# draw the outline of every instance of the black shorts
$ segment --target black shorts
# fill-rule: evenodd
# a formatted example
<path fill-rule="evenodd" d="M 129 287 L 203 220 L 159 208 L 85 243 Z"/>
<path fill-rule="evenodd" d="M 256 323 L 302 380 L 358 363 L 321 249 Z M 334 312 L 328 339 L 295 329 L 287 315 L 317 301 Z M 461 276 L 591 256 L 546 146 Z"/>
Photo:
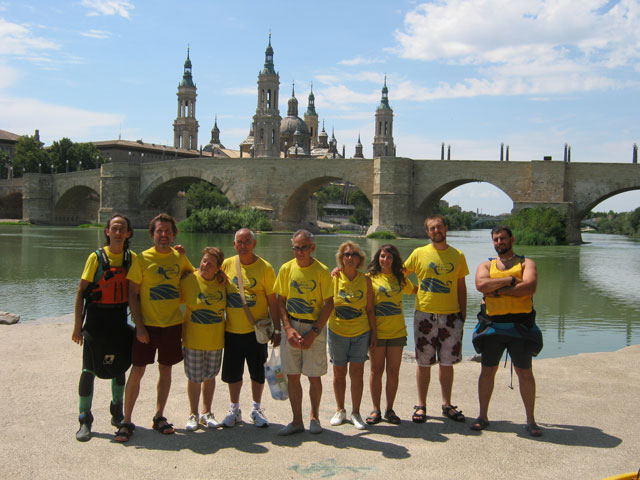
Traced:
<path fill-rule="evenodd" d="M 126 372 L 131 364 L 132 353 L 133 329 L 127 325 L 127 304 L 115 307 L 100 307 L 92 305 L 88 307 L 86 321 L 81 330 L 84 338 L 83 347 L 83 369 L 91 372 L 100 378 L 114 378 Z"/>
<path fill-rule="evenodd" d="M 242 381 L 244 372 L 244 364 L 246 360 L 251 380 L 261 384 L 265 383 L 264 364 L 268 358 L 267 349 L 267 344 L 262 344 L 258 343 L 254 332 L 243 334 L 238 334 L 225 332 L 225 343 L 223 357 L 222 373 L 221 377 L 224 382 L 230 384 Z"/>
<path fill-rule="evenodd" d="M 515 367 L 522 369 L 530 369 L 532 366 L 532 355 L 530 345 L 524 338 L 516 338 L 509 336 L 497 334 L 484 336 L 481 357 L 481 364 L 488 367 L 494 367 L 498 365 L 506 348 L 512 360 Z"/>

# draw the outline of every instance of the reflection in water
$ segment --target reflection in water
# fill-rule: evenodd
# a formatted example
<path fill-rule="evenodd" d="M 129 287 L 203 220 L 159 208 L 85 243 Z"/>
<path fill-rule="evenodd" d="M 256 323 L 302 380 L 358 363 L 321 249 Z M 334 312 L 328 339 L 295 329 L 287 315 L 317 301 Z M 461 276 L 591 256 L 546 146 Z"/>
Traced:
<path fill-rule="evenodd" d="M 584 352 L 609 351 L 640 342 L 640 300 L 634 290 L 640 282 L 640 243 L 620 236 L 610 235 L 585 235 L 585 240 L 593 243 L 580 246 L 554 247 L 515 247 L 516 252 L 534 259 L 538 265 L 539 285 L 534 300 L 538 323 L 544 335 L 545 345 L 540 357 L 555 357 Z M 7 226 L 0 226 L 0 248 L 3 253 L 0 271 L 0 309 L 20 314 L 24 321 L 72 313 L 76 288 L 88 254 L 103 244 L 102 230 L 61 227 Z M 463 350 L 466 356 L 473 354 L 471 336 L 481 298 L 474 286 L 474 274 L 478 264 L 495 255 L 488 230 L 465 232 L 449 232 L 448 242 L 465 253 L 471 274 L 467 277 L 468 297 L 468 311 Z M 185 245 L 192 264 L 198 265 L 202 248 L 208 245 L 220 246 L 228 257 L 235 254 L 232 245 L 233 236 L 225 234 L 179 234 L 177 241 Z M 277 269 L 292 257 L 290 234 L 258 235 L 257 253 L 269 261 Z M 317 236 L 316 257 L 331 268 L 335 265 L 335 253 L 344 236 Z M 392 241 L 405 259 L 415 247 L 425 244 L 426 240 L 404 239 Z M 132 240 L 132 249 L 138 253 L 152 245 L 146 230 L 137 230 Z M 405 295 L 404 305 L 411 346 L 414 298 Z M 369 257 L 386 241 L 382 240 L 357 239 Z"/>

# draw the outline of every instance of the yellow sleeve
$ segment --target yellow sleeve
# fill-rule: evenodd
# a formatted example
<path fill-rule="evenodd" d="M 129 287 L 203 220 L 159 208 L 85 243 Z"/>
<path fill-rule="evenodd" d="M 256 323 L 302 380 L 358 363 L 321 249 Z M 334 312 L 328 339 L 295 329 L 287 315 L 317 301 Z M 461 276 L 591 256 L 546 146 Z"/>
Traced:
<path fill-rule="evenodd" d="M 403 294 L 412 294 L 414 287 L 414 285 L 409 278 L 405 278 L 405 283 L 404 287 L 402 291 Z"/>
<path fill-rule="evenodd" d="M 139 256 L 132 255 L 132 262 L 126 278 L 131 281 L 139 285 L 141 284 L 142 280 L 142 264 Z"/>
<path fill-rule="evenodd" d="M 93 282 L 95 274 L 97 270 L 98 266 L 98 258 L 94 251 L 92 252 L 87 259 L 81 278 L 81 279 L 89 282 Z"/>

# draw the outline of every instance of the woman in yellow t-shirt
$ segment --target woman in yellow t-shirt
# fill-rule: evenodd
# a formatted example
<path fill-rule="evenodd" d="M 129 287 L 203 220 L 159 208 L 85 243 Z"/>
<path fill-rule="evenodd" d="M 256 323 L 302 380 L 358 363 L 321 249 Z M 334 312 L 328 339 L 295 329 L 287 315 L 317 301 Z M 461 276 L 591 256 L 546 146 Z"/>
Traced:
<path fill-rule="evenodd" d="M 220 369 L 224 344 L 225 314 L 228 282 L 220 283 L 217 274 L 224 259 L 223 251 L 215 247 L 206 247 L 203 252 L 199 268 L 193 275 L 188 275 L 180 280 L 180 298 L 185 307 L 182 337 L 185 373 L 188 379 L 188 387 L 187 391 L 190 405 L 190 413 L 185 429 L 191 431 L 196 430 L 200 424 L 210 428 L 216 428 L 220 425 L 216 420 L 212 411 L 212 403 L 215 387 L 215 378 Z M 198 404 L 202 390 L 202 414 L 198 415 Z"/>
<path fill-rule="evenodd" d="M 340 272 L 333 280 L 333 291 L 334 309 L 328 321 L 328 339 L 329 351 L 334 373 L 333 387 L 338 409 L 331 420 L 331 425 L 336 426 L 344 422 L 347 416 L 344 409 L 347 371 L 350 377 L 352 406 L 351 421 L 356 428 L 365 430 L 366 426 L 361 417 L 360 410 L 363 388 L 364 363 L 368 358 L 367 351 L 376 343 L 376 328 L 373 293 L 371 280 L 358 270 L 365 264 L 365 254 L 355 242 L 347 241 L 340 245 L 336 257 Z"/>
<path fill-rule="evenodd" d="M 384 417 L 388 421 L 393 424 L 400 424 L 400 419 L 393 410 L 393 406 L 398 387 L 399 375 L 403 349 L 407 342 L 407 333 L 402 304 L 402 295 L 415 293 L 415 288 L 411 281 L 404 275 L 403 261 L 396 247 L 390 244 L 385 244 L 377 251 L 368 267 L 368 275 L 372 282 L 374 293 L 375 313 L 377 329 L 377 341 L 371 352 L 371 364 L 370 389 L 373 406 L 373 410 L 366 420 L 367 424 L 378 424 L 381 420 L 381 407 L 382 376 L 386 366 L 387 375 L 385 391 L 387 404 Z"/>

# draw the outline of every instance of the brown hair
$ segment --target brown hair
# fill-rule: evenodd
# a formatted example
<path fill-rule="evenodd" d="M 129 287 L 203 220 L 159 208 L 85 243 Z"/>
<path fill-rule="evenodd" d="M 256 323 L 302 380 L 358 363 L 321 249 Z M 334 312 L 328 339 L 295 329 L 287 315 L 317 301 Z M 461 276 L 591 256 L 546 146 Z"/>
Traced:
<path fill-rule="evenodd" d="M 222 264 L 224 260 L 224 255 L 223 251 L 219 248 L 218 247 L 208 246 L 203 249 L 202 254 L 203 257 L 207 254 L 217 259 L 218 264 L 218 268 L 221 268 Z"/>
<path fill-rule="evenodd" d="M 110 246 L 110 237 L 106 235 L 107 230 L 110 228 L 110 224 L 113 219 L 118 218 L 122 218 L 125 222 L 127 227 L 127 231 L 132 234 L 124 241 L 123 249 L 126 250 L 129 248 L 129 241 L 133 236 L 134 232 L 132 229 L 130 219 L 126 216 L 118 213 L 114 213 L 108 220 L 106 224 L 105 231 L 105 237 L 106 239 L 105 244 Z"/>
<path fill-rule="evenodd" d="M 158 222 L 166 222 L 171 223 L 172 229 L 174 236 L 177 235 L 178 231 L 176 222 L 175 218 L 165 213 L 160 213 L 153 218 L 150 222 L 149 227 L 149 233 L 152 238 L 155 231 L 157 221 Z"/>

